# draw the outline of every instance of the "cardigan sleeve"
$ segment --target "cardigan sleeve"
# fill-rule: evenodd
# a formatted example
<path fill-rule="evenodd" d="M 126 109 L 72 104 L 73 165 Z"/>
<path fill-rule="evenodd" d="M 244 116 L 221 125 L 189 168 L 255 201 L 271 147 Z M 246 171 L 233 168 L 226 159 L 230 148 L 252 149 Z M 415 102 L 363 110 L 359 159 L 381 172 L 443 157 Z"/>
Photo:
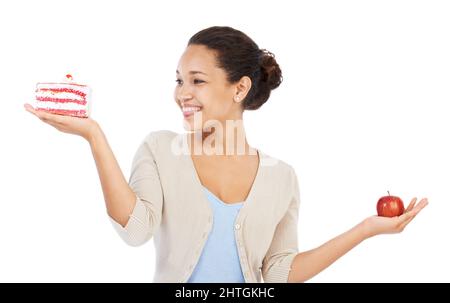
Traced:
<path fill-rule="evenodd" d="M 122 239 L 128 244 L 132 246 L 138 246 L 143 244 L 149 240 L 154 234 L 161 222 L 163 203 L 163 194 L 157 166 L 154 155 L 154 151 L 156 147 L 156 139 L 154 135 L 150 133 L 139 147 L 133 159 L 129 184 L 136 196 L 136 204 L 124 228 L 110 217 L 112 224 Z"/>
<path fill-rule="evenodd" d="M 297 233 L 299 202 L 300 204 L 298 180 L 294 171 L 292 168 L 291 173 L 292 196 L 287 210 L 277 226 L 270 246 L 263 260 L 262 273 L 264 282 L 275 283 L 287 282 L 289 273 L 291 269 L 291 265 L 294 258 L 298 252 L 298 233 Z"/>

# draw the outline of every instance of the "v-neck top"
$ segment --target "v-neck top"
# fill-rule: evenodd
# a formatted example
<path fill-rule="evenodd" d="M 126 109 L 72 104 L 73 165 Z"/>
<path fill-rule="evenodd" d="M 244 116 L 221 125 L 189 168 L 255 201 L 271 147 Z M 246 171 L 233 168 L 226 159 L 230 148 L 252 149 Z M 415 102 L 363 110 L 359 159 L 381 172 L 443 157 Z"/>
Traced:
<path fill-rule="evenodd" d="M 127 223 L 124 227 L 111 219 L 116 230 L 125 242 L 133 246 L 141 245 L 153 237 L 156 251 L 156 267 L 153 282 L 187 282 L 195 269 L 213 227 L 214 214 L 195 169 L 187 144 L 188 134 L 179 134 L 169 131 L 157 131 L 149 134 L 138 148 L 133 160 L 129 184 L 136 195 L 136 203 Z M 235 218 L 233 230 L 235 237 L 238 256 L 245 282 L 287 282 L 292 261 L 298 252 L 297 226 L 298 222 L 298 210 L 300 201 L 297 176 L 293 168 L 285 162 L 269 156 L 259 150 L 259 167 L 249 193 L 246 199 Z"/>
<path fill-rule="evenodd" d="M 239 259 L 234 230 L 234 226 L 236 218 L 244 202 L 226 203 L 220 199 L 204 186 L 204 191 L 212 209 L 213 213 L 213 221 L 212 228 L 202 252 L 199 260 L 191 276 L 188 281 L 190 283 L 239 283 L 245 282 Z"/>

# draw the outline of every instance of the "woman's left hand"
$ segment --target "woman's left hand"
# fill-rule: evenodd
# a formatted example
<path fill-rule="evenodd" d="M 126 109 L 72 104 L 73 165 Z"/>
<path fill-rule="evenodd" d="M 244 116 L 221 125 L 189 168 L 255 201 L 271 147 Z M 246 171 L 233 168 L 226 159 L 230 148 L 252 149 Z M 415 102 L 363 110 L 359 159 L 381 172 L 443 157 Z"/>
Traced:
<path fill-rule="evenodd" d="M 422 200 L 416 205 L 417 198 L 413 198 L 406 210 L 402 215 L 396 217 L 392 217 L 372 216 L 364 220 L 363 224 L 367 238 L 377 235 L 381 234 L 385 234 L 398 233 L 403 231 L 404 229 L 415 217 L 428 203 L 427 198 L 420 199 Z"/>

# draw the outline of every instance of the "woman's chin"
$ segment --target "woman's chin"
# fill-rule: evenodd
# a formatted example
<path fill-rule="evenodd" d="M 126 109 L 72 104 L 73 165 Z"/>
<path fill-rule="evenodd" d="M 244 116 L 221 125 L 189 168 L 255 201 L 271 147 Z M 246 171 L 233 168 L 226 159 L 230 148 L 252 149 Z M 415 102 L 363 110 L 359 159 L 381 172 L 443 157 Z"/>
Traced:
<path fill-rule="evenodd" d="M 183 122 L 183 126 L 185 130 L 186 131 L 191 132 L 195 132 L 201 130 L 201 126 L 197 126 L 197 128 L 194 124 L 193 121 L 191 121 L 184 119 Z"/>

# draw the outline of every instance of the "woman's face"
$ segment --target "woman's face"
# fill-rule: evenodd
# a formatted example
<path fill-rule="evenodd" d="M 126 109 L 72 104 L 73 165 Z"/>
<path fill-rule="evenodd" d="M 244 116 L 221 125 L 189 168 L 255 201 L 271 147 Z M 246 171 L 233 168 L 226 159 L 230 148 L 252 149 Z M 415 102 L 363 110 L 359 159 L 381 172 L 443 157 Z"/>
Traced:
<path fill-rule="evenodd" d="M 185 129 L 192 131 L 201 130 L 212 122 L 211 120 L 216 120 L 225 125 L 225 120 L 231 120 L 242 119 L 242 109 L 240 103 L 234 102 L 234 98 L 238 90 L 237 86 L 228 82 L 225 71 L 217 66 L 215 52 L 202 45 L 190 45 L 186 49 L 179 61 L 176 73 L 177 83 L 174 94 L 175 100 L 182 112 L 184 119 Z"/>

